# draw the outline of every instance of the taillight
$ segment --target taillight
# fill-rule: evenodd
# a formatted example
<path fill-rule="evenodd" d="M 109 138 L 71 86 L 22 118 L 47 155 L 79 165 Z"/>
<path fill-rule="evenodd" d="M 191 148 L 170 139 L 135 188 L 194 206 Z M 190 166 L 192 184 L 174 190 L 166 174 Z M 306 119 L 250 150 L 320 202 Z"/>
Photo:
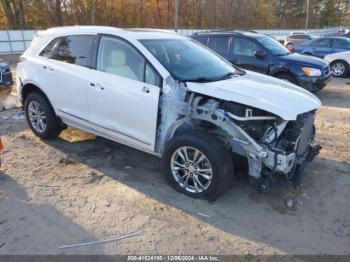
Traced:
<path fill-rule="evenodd" d="M 3 149 L 3 145 L 0 137 L 0 151 L 4 150 Z"/>

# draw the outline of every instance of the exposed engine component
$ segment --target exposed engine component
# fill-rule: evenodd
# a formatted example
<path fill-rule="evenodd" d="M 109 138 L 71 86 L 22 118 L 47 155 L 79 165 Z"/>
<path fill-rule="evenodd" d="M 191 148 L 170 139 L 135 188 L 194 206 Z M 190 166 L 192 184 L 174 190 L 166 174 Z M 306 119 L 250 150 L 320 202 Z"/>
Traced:
<path fill-rule="evenodd" d="M 164 98 L 161 102 L 169 104 L 166 108 L 172 108 L 172 110 L 167 112 L 162 112 L 162 123 L 160 124 L 159 135 L 163 136 L 163 139 L 168 139 L 173 136 L 175 132 L 188 129 L 199 128 L 207 130 L 209 132 L 214 133 L 225 142 L 232 152 L 247 158 L 250 179 L 251 178 L 255 180 L 255 184 L 265 187 L 272 182 L 280 178 L 298 180 L 294 177 L 301 177 L 304 169 L 303 165 L 308 159 L 309 152 L 313 152 L 312 159 L 318 152 L 320 148 L 311 148 L 311 144 L 314 138 L 314 129 L 313 125 L 315 112 L 313 111 L 299 115 L 296 121 L 286 121 L 275 115 L 260 109 L 233 102 L 221 101 L 213 98 L 187 93 L 179 86 L 172 95 Z M 163 134 L 162 130 L 170 130 L 167 134 Z M 173 119 L 169 122 L 170 117 Z"/>

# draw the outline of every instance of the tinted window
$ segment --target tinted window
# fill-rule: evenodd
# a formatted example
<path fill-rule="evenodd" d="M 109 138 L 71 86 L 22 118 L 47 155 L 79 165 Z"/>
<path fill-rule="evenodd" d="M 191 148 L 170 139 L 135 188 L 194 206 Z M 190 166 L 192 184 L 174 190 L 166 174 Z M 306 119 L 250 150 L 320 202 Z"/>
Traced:
<path fill-rule="evenodd" d="M 307 35 L 299 34 L 301 35 L 293 35 L 289 36 L 289 38 L 294 39 L 309 40 L 311 39 L 311 37 Z"/>
<path fill-rule="evenodd" d="M 233 53 L 236 55 L 255 56 L 255 51 L 260 50 L 262 49 L 254 42 L 248 39 L 236 37 L 234 37 L 233 42 Z"/>
<path fill-rule="evenodd" d="M 228 53 L 229 43 L 229 37 L 227 36 L 210 36 L 209 39 L 209 43 L 208 47 L 209 47 L 215 51 L 219 53 Z"/>
<path fill-rule="evenodd" d="M 324 38 L 323 39 L 319 39 L 315 40 L 312 42 L 312 46 L 321 47 L 329 47 L 330 45 L 330 39 Z"/>
<path fill-rule="evenodd" d="M 89 51 L 93 37 L 92 35 L 77 35 L 73 36 L 69 36 L 64 38 L 61 42 L 57 50 L 57 54 L 54 58 L 58 60 L 73 64 L 84 66 L 88 66 Z"/>
<path fill-rule="evenodd" d="M 199 42 L 205 45 L 207 45 L 207 41 L 208 37 L 206 36 L 196 36 L 192 38 Z"/>
<path fill-rule="evenodd" d="M 349 48 L 350 46 L 350 41 L 349 41 L 346 39 L 333 39 L 333 40 L 332 44 L 334 48 Z"/>
<path fill-rule="evenodd" d="M 103 71 L 112 74 L 134 80 L 139 81 L 145 82 L 153 85 L 160 86 L 161 78 L 157 72 L 148 64 L 143 56 L 132 46 L 126 42 L 122 40 L 112 37 L 102 36 L 100 40 L 98 51 L 97 62 L 97 70 Z"/>
<path fill-rule="evenodd" d="M 61 38 L 56 38 L 54 39 L 41 51 L 39 55 L 45 57 L 50 57 L 52 51 L 56 44 Z"/>

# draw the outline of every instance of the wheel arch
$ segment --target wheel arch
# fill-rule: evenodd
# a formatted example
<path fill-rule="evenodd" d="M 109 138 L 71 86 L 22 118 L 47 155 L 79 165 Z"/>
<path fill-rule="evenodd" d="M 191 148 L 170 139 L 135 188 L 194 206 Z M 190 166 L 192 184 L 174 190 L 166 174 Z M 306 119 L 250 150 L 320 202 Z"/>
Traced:
<path fill-rule="evenodd" d="M 299 84 L 296 77 L 295 78 L 295 74 L 290 70 L 286 68 L 282 68 L 279 70 L 277 70 L 272 74 L 271 75 L 277 78 L 280 76 L 285 75 L 287 75 L 293 78 L 295 82 L 295 83 Z"/>
<path fill-rule="evenodd" d="M 207 132 L 215 136 L 225 144 L 227 148 L 229 148 L 232 153 L 236 153 L 240 155 L 245 155 L 245 151 L 239 143 L 235 142 L 228 143 L 226 139 L 231 135 L 220 126 L 213 122 L 207 120 L 194 118 L 188 119 L 184 118 L 177 121 L 167 130 L 167 134 L 165 138 L 163 146 L 161 151 L 161 155 L 163 155 L 165 146 L 169 141 L 178 136 L 188 131 L 199 130 L 206 131 L 205 126 L 211 127 L 211 132 L 207 130 Z"/>
<path fill-rule="evenodd" d="M 21 97 L 24 105 L 26 99 L 30 93 L 37 92 L 44 96 L 49 102 L 52 108 L 52 104 L 50 100 L 43 90 L 35 83 L 29 82 L 25 83 L 23 83 L 22 86 L 23 86 L 21 90 Z"/>
<path fill-rule="evenodd" d="M 338 62 L 345 62 L 350 69 L 350 62 L 344 59 L 338 58 L 336 59 L 334 59 L 334 60 L 330 62 L 330 65 L 335 63 Z"/>

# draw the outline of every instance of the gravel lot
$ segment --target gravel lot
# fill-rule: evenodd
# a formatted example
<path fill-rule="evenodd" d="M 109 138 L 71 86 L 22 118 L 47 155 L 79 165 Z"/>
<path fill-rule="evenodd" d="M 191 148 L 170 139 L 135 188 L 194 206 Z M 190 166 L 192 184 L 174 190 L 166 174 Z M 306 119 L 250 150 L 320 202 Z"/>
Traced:
<path fill-rule="evenodd" d="M 160 159 L 121 145 L 72 128 L 67 129 L 54 141 L 42 141 L 34 136 L 23 119 L 14 119 L 21 110 L 14 108 L 0 111 L 0 131 L 5 141 L 5 149 L 1 155 L 2 163 L 0 170 L 0 254 L 350 254 L 350 89 L 350 79 L 333 79 L 319 95 L 323 103 L 317 117 L 317 139 L 324 149 L 309 169 L 301 187 L 294 189 L 291 185 L 261 194 L 244 180 L 237 180 L 233 188 L 217 201 L 213 202 L 192 199 L 176 192 L 168 186 L 160 170 Z M 133 231 L 142 231 L 141 235 L 114 244 L 66 249 L 57 249 L 62 245 L 105 239 Z M 11 107 L 16 104 L 15 94 L 7 95 L 3 93 L 0 97 L 0 106 Z M 288 208 L 285 204 L 287 200 L 294 205 Z"/>

